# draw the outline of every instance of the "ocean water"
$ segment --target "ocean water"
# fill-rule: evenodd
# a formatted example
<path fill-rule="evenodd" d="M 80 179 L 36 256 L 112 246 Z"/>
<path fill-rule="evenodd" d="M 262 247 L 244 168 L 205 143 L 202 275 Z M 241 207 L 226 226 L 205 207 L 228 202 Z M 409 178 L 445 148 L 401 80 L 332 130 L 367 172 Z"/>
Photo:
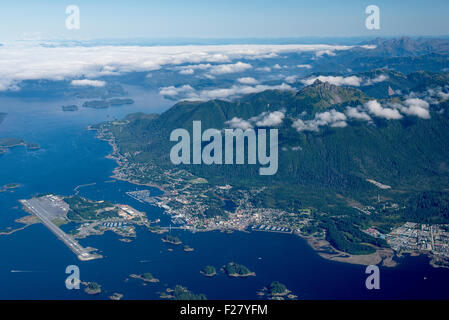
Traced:
<path fill-rule="evenodd" d="M 158 299 L 160 292 L 180 284 L 197 293 L 205 293 L 209 299 L 259 299 L 255 293 L 274 280 L 283 282 L 300 299 L 372 299 L 449 298 L 449 270 L 431 268 L 426 257 L 405 257 L 396 269 L 381 268 L 381 290 L 366 290 L 365 285 L 366 276 L 364 267 L 325 260 L 318 256 L 303 239 L 293 235 L 257 232 L 250 233 L 238 232 L 227 234 L 218 232 L 194 233 L 172 230 L 184 243 L 194 248 L 194 252 L 184 252 L 182 247 L 163 243 L 160 235 L 150 233 L 142 228 L 137 230 L 137 239 L 129 243 L 119 241 L 120 237 L 110 232 L 80 240 L 81 245 L 97 248 L 105 258 L 86 262 L 80 262 L 69 249 L 40 223 L 10 235 L 0 237 L 0 299 L 105 299 L 114 292 L 123 293 L 125 299 Z M 161 218 L 162 224 L 169 225 L 170 219 L 161 209 L 139 202 L 126 195 L 127 191 L 144 189 L 142 187 L 119 181 L 108 184 L 115 162 L 104 157 L 112 150 L 108 144 L 95 138 L 95 132 L 85 130 L 88 125 L 123 117 L 132 111 L 159 112 L 170 106 L 171 102 L 160 98 L 157 94 L 146 93 L 143 99 L 137 97 L 135 105 L 101 110 L 83 109 L 73 113 L 61 111 L 61 106 L 76 102 L 67 100 L 0 98 L 0 112 L 7 112 L 8 116 L 0 126 L 0 137 L 17 137 L 42 145 L 39 151 L 28 151 L 22 147 L 15 148 L 0 157 L 0 185 L 20 182 L 20 188 L 0 194 L 0 229 L 21 227 L 14 220 L 27 214 L 20 208 L 18 200 L 49 192 L 62 195 L 73 195 L 75 186 L 96 183 L 79 189 L 80 195 L 96 200 L 104 199 L 116 203 L 127 204 L 147 213 L 150 219 Z M 66 290 L 64 282 L 67 276 L 64 271 L 68 265 L 78 265 L 82 281 L 95 281 L 102 285 L 103 293 L 90 297 L 82 290 Z M 199 271 L 206 265 L 214 265 L 217 269 L 231 261 L 243 264 L 256 273 L 256 277 L 242 278 L 230 278 L 221 273 L 211 278 L 204 277 Z M 143 285 L 141 281 L 129 278 L 130 273 L 151 272 L 160 282 Z M 154 195 L 160 191 L 150 187 Z"/>

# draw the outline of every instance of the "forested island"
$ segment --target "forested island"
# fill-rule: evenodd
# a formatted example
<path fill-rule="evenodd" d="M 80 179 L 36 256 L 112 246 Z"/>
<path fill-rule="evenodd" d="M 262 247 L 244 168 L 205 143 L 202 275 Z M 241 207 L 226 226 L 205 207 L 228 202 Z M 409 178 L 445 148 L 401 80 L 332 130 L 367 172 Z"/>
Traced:
<path fill-rule="evenodd" d="M 285 298 L 290 299 L 296 299 L 297 297 L 296 295 L 292 294 L 290 290 L 288 289 L 287 288 L 285 284 L 281 283 L 278 281 L 272 281 L 268 286 L 263 288 L 260 292 L 257 293 L 259 297 L 266 297 L 271 300 L 285 300 Z"/>
<path fill-rule="evenodd" d="M 249 270 L 246 266 L 232 262 L 227 263 L 224 267 L 223 265 L 223 270 L 226 274 L 227 275 L 231 277 L 241 277 L 256 276 L 256 273 Z"/>
<path fill-rule="evenodd" d="M 205 267 L 199 272 L 202 274 L 208 277 L 212 277 L 216 275 L 216 270 L 214 266 L 211 266 L 209 265 Z"/>
<path fill-rule="evenodd" d="M 143 275 L 131 274 L 130 277 L 135 279 L 139 279 L 145 282 L 148 282 L 155 283 L 159 282 L 159 279 L 155 278 L 151 273 L 145 272 L 147 273 L 141 274 Z"/>
<path fill-rule="evenodd" d="M 84 291 L 88 294 L 91 295 L 95 295 L 101 293 L 101 285 L 95 282 L 82 282 L 82 283 L 85 287 Z"/>
<path fill-rule="evenodd" d="M 103 109 L 104 109 L 108 108 L 112 106 L 116 106 L 129 105 L 134 103 L 134 100 L 127 98 L 113 98 L 115 99 L 103 100 L 92 100 L 84 102 L 83 105 L 84 108 Z"/>
<path fill-rule="evenodd" d="M 165 299 L 180 300 L 207 300 L 207 298 L 205 294 L 196 294 L 189 290 L 187 288 L 180 285 L 176 285 L 174 289 L 167 289 L 166 292 L 161 293 L 160 297 Z"/>
<path fill-rule="evenodd" d="M 30 142 L 26 142 L 25 140 L 19 138 L 15 138 L 14 137 L 10 138 L 4 138 L 0 140 L 0 154 L 5 152 L 12 148 L 22 146 L 26 147 L 27 149 L 31 151 L 40 149 L 40 147 L 38 144 Z"/>

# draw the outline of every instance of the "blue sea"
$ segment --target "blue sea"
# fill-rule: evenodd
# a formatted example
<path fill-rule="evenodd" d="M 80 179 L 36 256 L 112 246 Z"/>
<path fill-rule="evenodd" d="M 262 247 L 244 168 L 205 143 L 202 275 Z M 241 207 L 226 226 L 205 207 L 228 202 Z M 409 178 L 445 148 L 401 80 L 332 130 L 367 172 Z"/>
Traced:
<path fill-rule="evenodd" d="M 236 232 L 228 234 L 218 232 L 194 233 L 176 230 L 171 232 L 196 250 L 185 253 L 182 247 L 163 243 L 160 235 L 150 233 L 144 229 L 137 229 L 137 239 L 129 243 L 119 241 L 120 237 L 110 232 L 80 240 L 81 245 L 97 248 L 105 258 L 86 262 L 80 262 L 69 249 L 41 224 L 36 224 L 13 234 L 0 236 L 0 299 L 107 299 L 113 292 L 124 293 L 124 299 L 159 299 L 159 293 L 178 284 L 185 286 L 195 293 L 204 293 L 210 299 L 258 299 L 257 292 L 274 280 L 282 282 L 300 299 L 412 299 L 449 298 L 449 270 L 432 268 L 425 257 L 404 257 L 397 268 L 381 268 L 380 290 L 367 290 L 365 286 L 365 267 L 329 261 L 318 256 L 303 239 L 293 235 L 257 232 L 251 233 Z M 105 200 L 129 205 L 147 213 L 150 219 L 160 218 L 163 224 L 168 225 L 170 220 L 163 210 L 137 201 L 126 195 L 127 191 L 144 189 L 139 186 L 120 181 L 108 182 L 116 163 L 104 157 L 111 152 L 111 147 L 105 142 L 95 139 L 95 132 L 86 130 L 88 125 L 123 117 L 132 112 L 160 112 L 168 108 L 173 102 L 162 99 L 157 93 L 145 93 L 128 88 L 136 101 L 135 105 L 98 110 L 81 108 L 76 112 L 62 112 L 61 106 L 81 102 L 68 99 L 22 98 L 0 98 L 0 112 L 7 112 L 8 116 L 0 126 L 0 137 L 16 137 L 40 144 L 41 150 L 29 151 L 22 147 L 15 148 L 0 157 L 0 186 L 9 183 L 20 183 L 20 188 L 0 194 L 0 229 L 21 227 L 14 220 L 25 215 L 18 201 L 42 193 L 73 195 L 75 186 L 96 183 L 79 189 L 81 195 L 94 200 Z M 101 295 L 89 296 L 82 290 L 68 290 L 65 286 L 67 265 L 76 265 L 80 268 L 81 280 L 98 282 L 103 288 Z M 243 264 L 256 273 L 256 277 L 242 278 L 230 278 L 221 273 L 211 278 L 204 277 L 199 271 L 208 264 L 218 268 L 231 261 Z M 161 282 L 144 285 L 141 281 L 129 278 L 129 274 L 151 272 Z M 159 190 L 151 188 L 152 194 L 158 194 Z"/>

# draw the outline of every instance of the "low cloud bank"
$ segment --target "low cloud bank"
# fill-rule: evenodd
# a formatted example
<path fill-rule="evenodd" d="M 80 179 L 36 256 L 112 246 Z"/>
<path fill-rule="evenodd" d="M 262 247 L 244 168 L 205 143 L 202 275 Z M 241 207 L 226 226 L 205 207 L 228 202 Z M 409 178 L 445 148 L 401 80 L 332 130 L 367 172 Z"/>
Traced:
<path fill-rule="evenodd" d="M 33 44 L 11 43 L 0 46 L 0 54 L 2 58 L 0 62 L 0 90 L 18 89 L 17 84 L 24 80 L 36 80 L 40 79 L 53 80 L 71 80 L 83 77 L 91 79 L 103 76 L 118 75 L 130 72 L 147 72 L 160 69 L 166 66 L 179 66 L 191 64 L 190 68 L 183 68 L 179 72 L 187 75 L 192 74 L 203 65 L 210 69 L 211 75 L 217 75 L 248 70 L 252 66 L 248 63 L 238 61 L 244 59 L 251 60 L 272 58 L 286 53 L 299 52 L 319 52 L 328 51 L 333 53 L 353 48 L 353 46 L 309 45 L 242 45 L 170 46 L 129 46 L 57 47 L 46 47 Z"/>

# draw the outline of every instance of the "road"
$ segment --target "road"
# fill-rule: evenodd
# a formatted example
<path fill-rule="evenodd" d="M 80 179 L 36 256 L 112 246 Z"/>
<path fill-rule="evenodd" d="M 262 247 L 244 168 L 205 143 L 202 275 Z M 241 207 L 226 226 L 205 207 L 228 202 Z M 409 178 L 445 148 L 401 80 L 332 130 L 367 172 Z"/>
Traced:
<path fill-rule="evenodd" d="M 23 203 L 28 209 L 40 219 L 45 226 L 57 236 L 60 240 L 64 242 L 68 248 L 77 255 L 78 259 L 85 261 L 94 259 L 98 258 L 98 255 L 90 254 L 89 251 L 84 248 L 71 236 L 67 234 L 52 222 L 48 217 L 49 214 L 45 208 L 41 205 L 38 200 L 34 198 L 29 200 L 24 200 Z"/>

